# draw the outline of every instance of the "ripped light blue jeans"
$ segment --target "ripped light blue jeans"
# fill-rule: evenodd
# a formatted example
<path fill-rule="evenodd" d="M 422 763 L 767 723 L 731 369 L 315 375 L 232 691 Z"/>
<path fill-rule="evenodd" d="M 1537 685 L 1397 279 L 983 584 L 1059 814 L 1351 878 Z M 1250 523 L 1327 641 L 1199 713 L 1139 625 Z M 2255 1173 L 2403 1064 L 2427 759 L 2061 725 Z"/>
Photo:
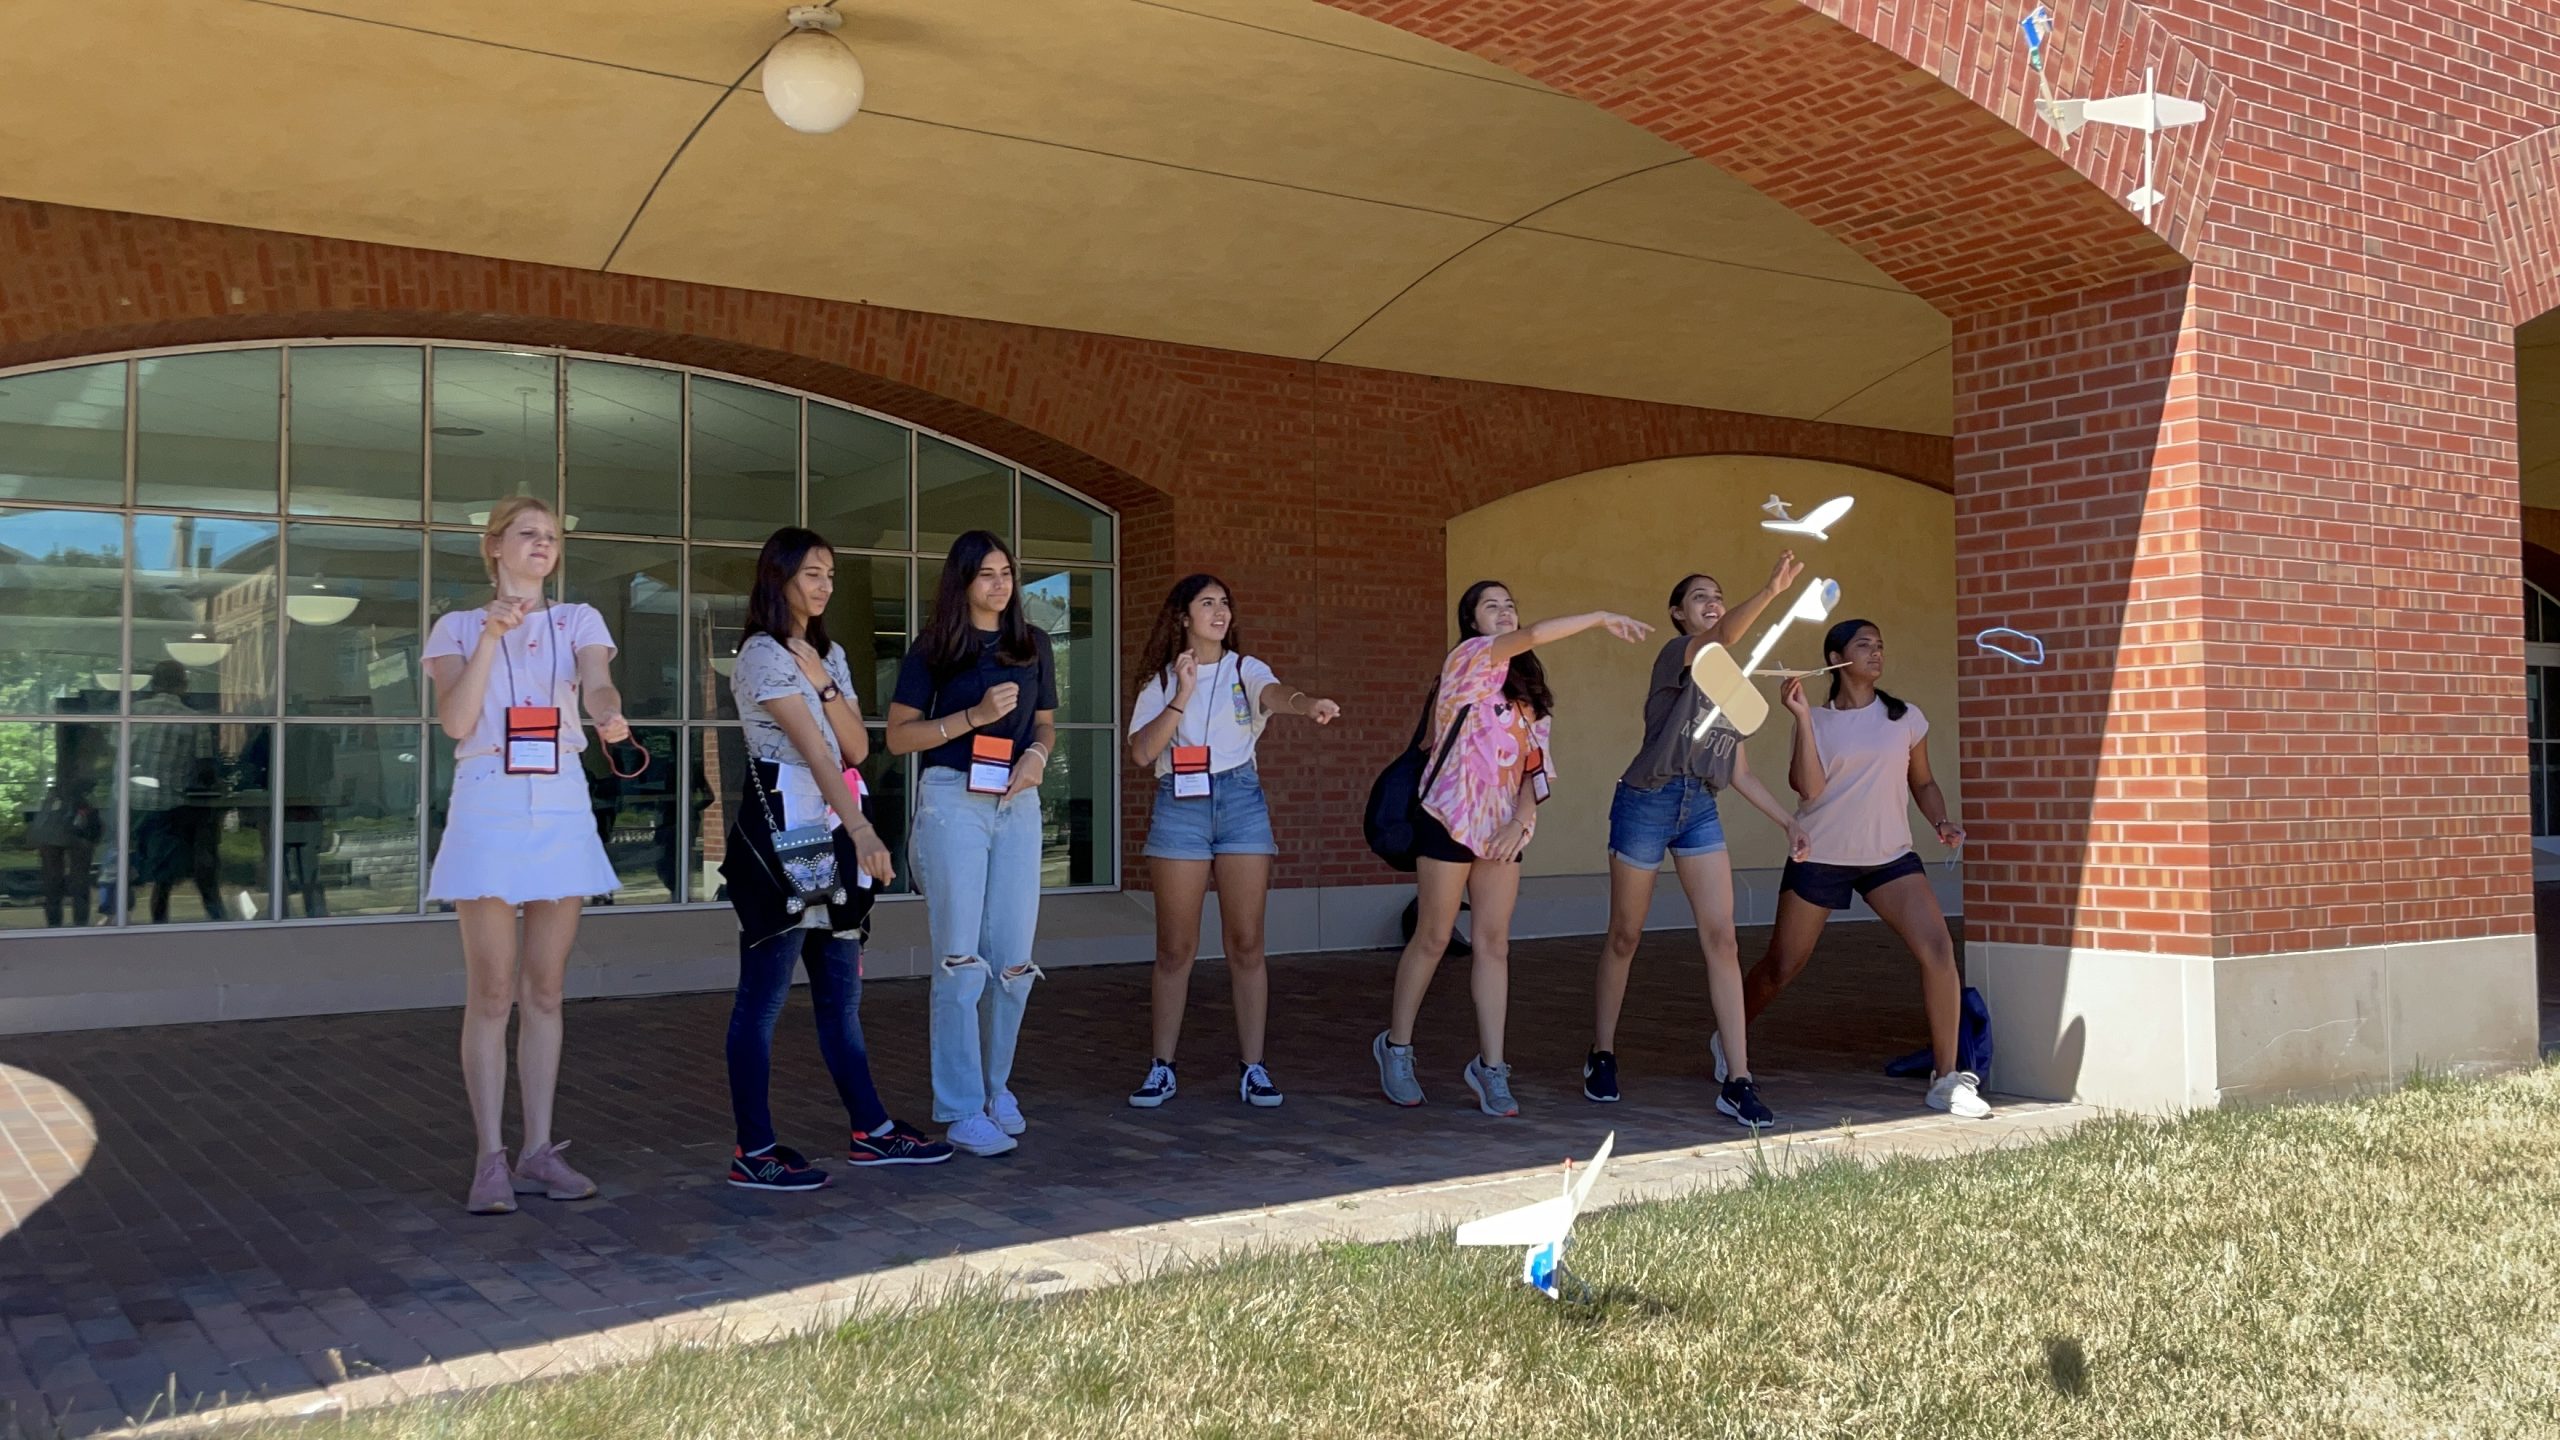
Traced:
<path fill-rule="evenodd" d="M 962 771 L 933 766 L 923 770 L 909 859 L 926 901 L 934 963 L 930 992 L 931 1063 L 934 1119 L 945 1124 L 982 1112 L 1008 1085 L 1029 993 L 1040 973 L 1031 958 L 1042 881 L 1042 813 L 1037 792 L 1025 792 L 1000 808 L 996 797 L 970 793 Z"/>

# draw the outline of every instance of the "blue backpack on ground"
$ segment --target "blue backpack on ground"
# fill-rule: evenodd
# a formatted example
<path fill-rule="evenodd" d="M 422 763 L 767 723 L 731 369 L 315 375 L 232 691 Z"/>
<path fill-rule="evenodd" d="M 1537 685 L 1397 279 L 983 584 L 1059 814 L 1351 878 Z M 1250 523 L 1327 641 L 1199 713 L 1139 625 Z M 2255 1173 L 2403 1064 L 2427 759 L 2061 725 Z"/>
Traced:
<path fill-rule="evenodd" d="M 1993 1055 L 1991 1018 L 1986 1001 L 1978 989 L 1968 986 L 1963 990 L 1959 1025 L 1958 1054 L 1959 1067 L 1976 1075 L 1986 1087 L 1990 1085 Z M 1886 1063 L 1885 1074 L 1894 1078 L 1929 1077 L 1934 1065 L 1934 1054 L 1930 1047 L 1925 1046 L 1916 1051 Z"/>

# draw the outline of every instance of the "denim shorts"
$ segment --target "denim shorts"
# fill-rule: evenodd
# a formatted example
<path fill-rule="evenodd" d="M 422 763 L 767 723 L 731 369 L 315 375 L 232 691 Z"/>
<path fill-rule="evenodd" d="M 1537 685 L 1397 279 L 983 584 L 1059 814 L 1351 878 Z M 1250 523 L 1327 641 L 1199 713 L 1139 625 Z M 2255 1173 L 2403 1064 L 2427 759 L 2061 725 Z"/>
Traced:
<path fill-rule="evenodd" d="M 1225 854 L 1277 855 L 1277 845 L 1255 764 L 1251 762 L 1213 776 L 1208 797 L 1177 798 L 1172 775 L 1160 776 L 1143 853 L 1149 858 L 1206 861 Z"/>
<path fill-rule="evenodd" d="M 1622 781 L 1617 784 L 1610 809 L 1609 850 L 1613 856 L 1640 870 L 1658 869 L 1666 853 L 1682 859 L 1726 850 L 1714 789 L 1695 777 L 1683 776 L 1652 790 L 1635 790 Z"/>

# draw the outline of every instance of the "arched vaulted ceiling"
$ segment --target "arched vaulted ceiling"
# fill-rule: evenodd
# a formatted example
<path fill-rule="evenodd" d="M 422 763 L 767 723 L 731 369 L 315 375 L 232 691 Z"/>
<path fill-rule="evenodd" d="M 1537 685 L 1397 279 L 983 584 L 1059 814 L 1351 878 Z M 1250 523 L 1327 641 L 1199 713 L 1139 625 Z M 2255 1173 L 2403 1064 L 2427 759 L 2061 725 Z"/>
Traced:
<path fill-rule="evenodd" d="M 774 121 L 755 90 L 758 59 L 783 29 L 782 5 L 758 0 L 173 0 L 147 16 L 91 0 L 21 0 L 0 68 L 0 194 L 1312 359 L 1937 434 L 1951 429 L 1947 321 L 1868 262 L 1748 186 L 1641 129 L 1498 67 L 1306 0 L 847 0 L 845 29 L 871 80 L 864 114 L 834 136 L 802 137 Z"/>

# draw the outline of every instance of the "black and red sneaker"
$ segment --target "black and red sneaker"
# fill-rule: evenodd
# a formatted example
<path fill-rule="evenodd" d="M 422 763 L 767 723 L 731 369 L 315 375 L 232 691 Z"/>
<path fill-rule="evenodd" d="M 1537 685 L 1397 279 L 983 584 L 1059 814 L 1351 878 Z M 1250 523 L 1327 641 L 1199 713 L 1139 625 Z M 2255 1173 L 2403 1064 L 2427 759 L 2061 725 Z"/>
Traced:
<path fill-rule="evenodd" d="M 828 1174 L 814 1166 L 800 1152 L 777 1145 L 753 1156 L 734 1151 L 727 1178 L 730 1185 L 741 1188 L 777 1191 L 802 1191 L 823 1188 L 831 1182 Z"/>
<path fill-rule="evenodd" d="M 878 1132 L 853 1131 L 847 1158 L 857 1166 L 924 1165 L 943 1163 L 953 1157 L 953 1148 L 946 1142 L 932 1139 L 913 1128 L 891 1120 Z"/>

